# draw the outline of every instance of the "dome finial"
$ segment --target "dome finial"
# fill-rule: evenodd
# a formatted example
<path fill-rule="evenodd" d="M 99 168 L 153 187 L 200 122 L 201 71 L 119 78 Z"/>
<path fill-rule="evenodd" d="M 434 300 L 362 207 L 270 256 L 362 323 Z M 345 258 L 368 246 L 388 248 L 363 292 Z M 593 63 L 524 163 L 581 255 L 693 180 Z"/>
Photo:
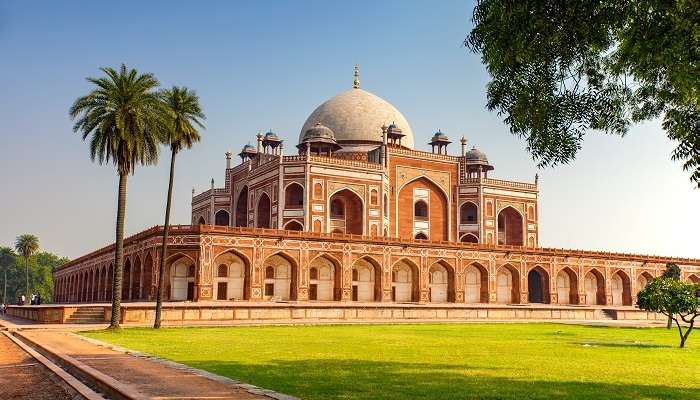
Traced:
<path fill-rule="evenodd" d="M 354 69 L 354 75 L 353 88 L 358 89 L 356 88 L 360 88 L 359 71 L 359 65 L 357 64 L 355 64 Z"/>

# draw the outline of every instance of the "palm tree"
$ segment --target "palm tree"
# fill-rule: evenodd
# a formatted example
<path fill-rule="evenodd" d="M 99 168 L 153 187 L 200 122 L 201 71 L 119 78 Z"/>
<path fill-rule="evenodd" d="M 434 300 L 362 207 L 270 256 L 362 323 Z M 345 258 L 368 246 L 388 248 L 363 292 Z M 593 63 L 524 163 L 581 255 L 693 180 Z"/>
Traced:
<path fill-rule="evenodd" d="M 157 163 L 159 145 L 164 138 L 167 112 L 155 91 L 159 84 L 158 80 L 150 73 L 142 74 L 122 64 L 118 72 L 112 68 L 100 68 L 106 76 L 86 79 L 96 87 L 91 92 L 75 101 L 69 112 L 72 119 L 78 118 L 73 129 L 81 134 L 84 141 L 90 136 L 90 158 L 102 164 L 113 163 L 116 167 L 119 176 L 114 268 L 112 294 L 112 308 L 110 328 L 119 328 L 119 324 L 123 269 L 124 221 L 126 205 L 127 179 L 129 174 L 134 172 L 136 165 L 152 165 Z"/>
<path fill-rule="evenodd" d="M 168 135 L 166 141 L 169 145 L 171 150 L 171 158 L 168 191 L 167 195 L 163 236 L 159 266 L 159 271 L 154 328 L 159 328 L 161 324 L 161 313 L 165 271 L 166 247 L 169 231 L 169 223 L 175 167 L 175 161 L 177 153 L 184 148 L 191 148 L 194 143 L 198 142 L 200 137 L 196 127 L 205 128 L 201 121 L 206 118 L 199 104 L 199 99 L 195 92 L 183 87 L 172 86 L 172 88 L 161 91 L 160 96 L 162 100 L 167 106 L 169 113 Z"/>
<path fill-rule="evenodd" d="M 25 262 L 26 282 L 26 298 L 29 299 L 30 297 L 29 280 L 29 258 L 39 250 L 39 240 L 36 236 L 29 234 L 24 234 L 17 237 L 15 243 L 15 249 L 19 255 L 23 257 Z"/>

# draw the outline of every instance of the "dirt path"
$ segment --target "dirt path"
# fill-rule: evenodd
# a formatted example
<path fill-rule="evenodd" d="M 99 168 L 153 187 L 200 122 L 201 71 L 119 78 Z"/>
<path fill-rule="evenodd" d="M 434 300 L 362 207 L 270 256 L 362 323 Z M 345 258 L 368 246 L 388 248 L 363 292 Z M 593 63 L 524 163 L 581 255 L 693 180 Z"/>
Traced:
<path fill-rule="evenodd" d="M 20 348 L 4 335 L 0 334 L 0 398 L 16 400 L 23 399 L 30 400 L 66 400 L 73 399 L 74 395 L 69 394 L 70 389 L 58 378 L 45 368 L 36 360 Z"/>

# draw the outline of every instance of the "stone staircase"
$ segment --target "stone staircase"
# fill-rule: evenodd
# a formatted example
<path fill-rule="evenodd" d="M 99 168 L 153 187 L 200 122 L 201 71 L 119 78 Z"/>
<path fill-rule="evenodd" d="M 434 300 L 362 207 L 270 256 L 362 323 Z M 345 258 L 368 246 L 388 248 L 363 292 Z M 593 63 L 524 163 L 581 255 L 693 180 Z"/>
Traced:
<path fill-rule="evenodd" d="M 104 307 L 78 307 L 74 313 L 70 317 L 66 319 L 65 323 L 70 324 L 89 324 L 104 323 Z"/>
<path fill-rule="evenodd" d="M 617 313 L 615 310 L 605 309 L 601 309 L 601 319 L 606 320 L 617 320 Z"/>

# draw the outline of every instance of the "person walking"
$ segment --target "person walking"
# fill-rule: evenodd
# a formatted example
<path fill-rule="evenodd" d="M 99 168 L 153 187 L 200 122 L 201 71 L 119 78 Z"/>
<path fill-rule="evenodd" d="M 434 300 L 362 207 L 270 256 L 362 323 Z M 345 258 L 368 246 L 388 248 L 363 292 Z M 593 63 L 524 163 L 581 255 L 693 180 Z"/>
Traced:
<path fill-rule="evenodd" d="M 20 302 L 19 302 L 22 307 L 25 303 L 26 302 L 26 298 L 24 294 L 23 293 L 20 297 Z"/>

